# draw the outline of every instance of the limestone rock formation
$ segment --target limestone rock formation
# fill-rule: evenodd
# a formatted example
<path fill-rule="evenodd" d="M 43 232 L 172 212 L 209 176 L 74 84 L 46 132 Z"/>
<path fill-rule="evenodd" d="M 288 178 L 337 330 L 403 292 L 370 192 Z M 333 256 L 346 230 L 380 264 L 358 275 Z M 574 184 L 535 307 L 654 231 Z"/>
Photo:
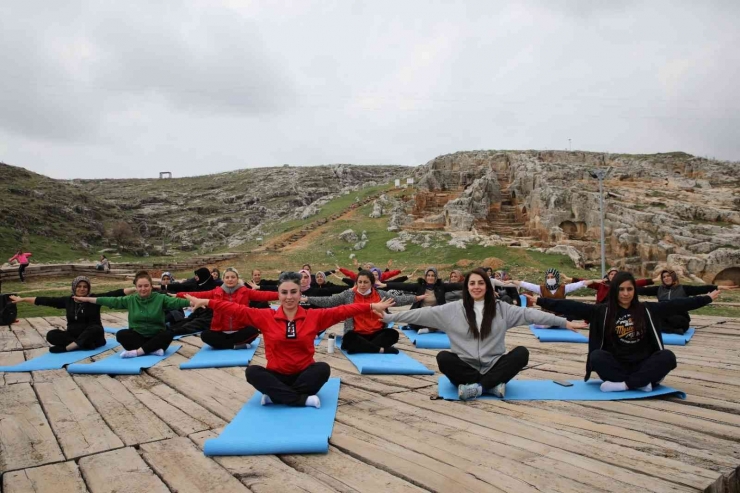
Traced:
<path fill-rule="evenodd" d="M 605 184 L 605 226 L 608 261 L 618 266 L 638 271 L 650 270 L 671 255 L 704 257 L 723 249 L 740 250 L 740 163 L 712 161 L 682 153 L 647 155 L 629 155 L 557 151 L 472 151 L 439 156 L 414 172 L 419 188 L 415 200 L 413 225 L 434 223 L 440 213 L 445 216 L 445 231 L 479 231 L 493 233 L 505 239 L 518 239 L 521 245 L 549 248 L 557 244 L 574 248 L 583 260 L 573 253 L 574 260 L 586 265 L 600 262 L 600 222 L 598 181 L 590 177 L 589 171 L 598 168 L 611 170 Z M 735 256 L 717 253 L 717 266 L 712 272 L 702 271 L 701 277 L 709 277 L 735 265 Z"/>
<path fill-rule="evenodd" d="M 574 247 L 570 245 L 557 245 L 557 246 L 547 249 L 545 253 L 550 254 L 566 255 L 572 260 L 575 266 L 582 269 L 585 268 L 585 260 L 582 254 Z"/>
<path fill-rule="evenodd" d="M 338 235 L 339 238 L 349 243 L 354 243 L 358 241 L 359 239 L 358 235 L 351 229 L 347 229 Z"/>

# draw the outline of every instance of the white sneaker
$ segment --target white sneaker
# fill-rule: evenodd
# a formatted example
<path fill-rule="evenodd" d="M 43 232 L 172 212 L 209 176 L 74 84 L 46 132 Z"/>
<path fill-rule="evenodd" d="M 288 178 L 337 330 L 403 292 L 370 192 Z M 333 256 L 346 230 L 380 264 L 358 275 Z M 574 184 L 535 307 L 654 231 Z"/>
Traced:
<path fill-rule="evenodd" d="M 419 329 L 417 332 L 418 335 L 426 334 L 430 333 L 430 330 L 427 328 L 421 328 L 423 329 Z"/>
<path fill-rule="evenodd" d="M 482 389 L 480 385 L 476 383 L 471 384 L 462 384 L 458 386 L 458 396 L 460 400 L 465 401 L 475 399 L 482 394 Z"/>
<path fill-rule="evenodd" d="M 268 395 L 264 394 L 263 393 L 261 400 L 261 405 L 264 406 L 273 404 L 273 403 Z"/>
<path fill-rule="evenodd" d="M 501 383 L 497 385 L 492 389 L 491 389 L 490 393 L 496 397 L 503 398 L 505 397 L 505 389 L 506 385 L 505 383 Z"/>

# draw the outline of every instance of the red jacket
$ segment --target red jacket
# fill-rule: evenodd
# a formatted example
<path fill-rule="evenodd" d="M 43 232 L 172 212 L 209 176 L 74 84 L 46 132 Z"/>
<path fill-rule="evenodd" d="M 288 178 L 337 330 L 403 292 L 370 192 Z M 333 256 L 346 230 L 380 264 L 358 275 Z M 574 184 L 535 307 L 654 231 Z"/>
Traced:
<path fill-rule="evenodd" d="M 384 328 L 381 318 L 380 320 L 372 311 L 368 313 L 365 312 L 353 317 L 354 327 L 354 331 L 360 334 L 370 334 L 375 332 Z M 354 295 L 354 304 L 366 304 L 377 303 L 382 301 L 380 296 L 376 290 L 372 289 L 370 294 L 366 296 L 361 294 L 353 287 Z"/>
<path fill-rule="evenodd" d="M 596 296 L 596 303 L 602 303 L 606 302 L 610 288 L 610 286 L 607 282 L 602 284 L 592 284 L 588 285 L 588 287 L 597 291 Z M 635 283 L 637 287 L 642 287 L 653 284 L 652 279 L 636 279 Z"/>
<path fill-rule="evenodd" d="M 233 303 L 211 299 L 208 305 L 216 314 L 220 312 L 234 318 L 237 324 L 254 326 L 259 329 L 263 336 L 268 369 L 283 374 L 291 375 L 301 372 L 314 362 L 313 356 L 315 351 L 314 340 L 318 334 L 335 324 L 354 316 L 371 311 L 369 304 L 359 304 L 345 305 L 333 308 L 308 310 L 298 307 L 294 320 L 295 330 L 291 337 L 288 332 L 289 326 L 281 306 L 278 310 L 251 308 Z"/>
<path fill-rule="evenodd" d="M 178 298 L 183 298 L 187 295 L 203 299 L 209 299 L 226 301 L 248 306 L 251 301 L 266 302 L 278 300 L 278 293 L 274 292 L 255 290 L 242 286 L 233 293 L 229 294 L 219 287 L 209 291 L 199 292 L 184 292 L 176 294 Z M 215 312 L 212 320 L 210 329 L 214 331 L 233 331 L 241 329 L 245 326 L 240 324 L 231 316 L 227 315 L 223 312 L 219 313 Z"/>
<path fill-rule="evenodd" d="M 381 272 L 381 282 L 392 278 L 399 275 L 402 272 L 399 270 L 392 270 L 388 271 Z M 358 274 L 359 273 L 343 268 L 338 269 L 346 276 L 351 279 L 356 281 Z"/>

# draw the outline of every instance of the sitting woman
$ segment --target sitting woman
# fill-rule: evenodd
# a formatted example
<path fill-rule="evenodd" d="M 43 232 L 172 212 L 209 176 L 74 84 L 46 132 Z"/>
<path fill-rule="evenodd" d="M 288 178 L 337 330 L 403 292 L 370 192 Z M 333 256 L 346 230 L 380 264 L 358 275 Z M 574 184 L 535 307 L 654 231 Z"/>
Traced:
<path fill-rule="evenodd" d="M 393 329 L 387 329 L 383 323 L 373 314 L 366 312 L 345 320 L 342 347 L 348 354 L 363 353 L 377 353 L 398 354 L 398 350 L 392 346 L 399 340 L 399 332 Z M 341 305 L 378 303 L 383 299 L 393 299 L 398 306 L 411 304 L 422 299 L 424 297 L 411 295 L 401 296 L 391 295 L 383 291 L 379 291 L 374 288 L 375 277 L 371 271 L 360 271 L 356 279 L 355 287 L 329 297 L 309 297 L 308 302 L 312 305 L 318 307 L 332 307 Z"/>
<path fill-rule="evenodd" d="M 505 334 L 508 329 L 516 326 L 534 323 L 564 326 L 573 329 L 586 327 L 585 323 L 569 322 L 559 317 L 536 310 L 523 308 L 501 302 L 495 299 L 489 277 L 483 269 L 475 269 L 464 278 L 463 300 L 439 306 L 422 308 L 383 316 L 383 322 L 399 322 L 426 326 L 444 330 L 450 339 L 451 351 L 441 351 L 437 356 L 438 368 L 457 387 L 460 400 L 474 399 L 484 393 L 489 393 L 502 398 L 505 394 L 505 384 L 515 376 L 527 365 L 529 354 L 526 348 L 519 346 L 506 354 Z"/>
<path fill-rule="evenodd" d="M 166 295 L 152 291 L 152 280 L 147 271 L 139 271 L 135 277 L 136 294 L 120 297 L 75 297 L 75 301 L 90 303 L 120 309 L 127 309 L 129 328 L 120 330 L 116 334 L 116 339 L 126 350 L 121 354 L 121 358 L 128 358 L 151 354 L 162 356 L 173 340 L 173 334 L 165 329 L 165 310 L 188 307 L 190 303 L 186 300 L 170 297 Z"/>
<path fill-rule="evenodd" d="M 105 255 L 101 255 L 99 262 L 96 265 L 96 270 L 103 271 L 106 273 L 110 273 L 110 262 Z"/>
<path fill-rule="evenodd" d="M 301 276 L 289 271 L 280 275 L 278 289 L 280 305 L 279 310 L 250 308 L 246 306 L 219 300 L 202 300 L 188 296 L 193 307 L 208 307 L 217 312 L 232 317 L 238 325 L 258 327 L 264 339 L 267 366 L 249 365 L 245 372 L 247 381 L 263 394 L 262 405 L 277 404 L 320 407 L 320 400 L 316 394 L 329 379 L 330 367 L 326 362 L 315 362 L 313 357 L 315 352 L 314 339 L 321 332 L 344 319 L 373 311 L 380 314 L 393 305 L 392 300 L 384 300 L 378 303 L 345 305 L 337 308 L 305 310 L 300 306 L 301 292 Z"/>
<path fill-rule="evenodd" d="M 225 281 L 221 279 L 221 273 L 219 269 L 214 267 L 211 271 L 211 276 L 217 286 L 221 286 L 224 282 Z"/>
<path fill-rule="evenodd" d="M 585 288 L 591 284 L 598 284 L 604 281 L 600 279 L 596 280 L 586 280 L 564 284 L 560 284 L 560 272 L 554 268 L 550 268 L 545 273 L 545 283 L 538 285 L 529 283 L 525 281 L 510 281 L 516 286 L 527 290 L 545 298 L 556 299 L 565 299 L 567 295 L 574 291 Z"/>
<path fill-rule="evenodd" d="M 201 333 L 201 340 L 215 349 L 242 349 L 249 348 L 251 343 L 260 334 L 256 327 L 240 325 L 233 316 L 221 312 L 214 314 L 210 327 Z M 235 268 L 231 267 L 224 270 L 223 283 L 220 287 L 210 291 L 189 293 L 195 298 L 227 301 L 247 306 L 253 301 L 266 302 L 278 300 L 278 296 L 276 292 L 248 289 L 239 279 L 239 273 Z M 186 293 L 178 293 L 177 298 L 185 298 Z"/>
<path fill-rule="evenodd" d="M 45 337 L 51 345 L 49 351 L 53 353 L 60 353 L 76 350 L 89 350 L 103 346 L 106 342 L 100 314 L 100 307 L 92 303 L 76 301 L 75 297 L 99 296 L 123 296 L 134 291 L 134 288 L 120 289 L 97 295 L 90 295 L 91 285 L 90 280 L 84 276 L 77 276 L 72 283 L 72 295 L 61 297 L 31 297 L 23 298 L 16 296 L 10 296 L 11 302 L 16 303 L 22 302 L 66 310 L 67 330 L 57 329 L 50 330 Z"/>
<path fill-rule="evenodd" d="M 378 286 L 390 290 L 395 290 L 415 293 L 421 299 L 413 304 L 410 309 L 412 310 L 423 307 L 430 307 L 446 304 L 446 293 L 463 289 L 463 283 L 443 283 L 439 277 L 436 267 L 427 267 L 424 279 L 419 278 L 416 283 L 400 283 L 391 281 L 379 284 Z M 418 330 L 418 334 L 423 334 L 437 331 L 437 329 L 432 327 L 423 327 L 411 323 L 411 327 Z"/>
<path fill-rule="evenodd" d="M 635 279 L 629 272 L 619 272 L 612 278 L 607 304 L 589 304 L 566 300 L 557 300 L 540 297 L 535 302 L 545 309 L 563 313 L 569 318 L 590 320 L 589 345 L 585 381 L 589 379 L 593 370 L 602 378 L 601 390 L 605 392 L 632 390 L 650 391 L 671 371 L 677 367 L 674 353 L 664 348 L 661 333 L 661 320 L 670 313 L 694 310 L 709 304 L 719 295 L 719 291 L 714 291 L 705 296 L 678 299 L 657 303 L 641 303 L 638 299 Z"/>
<path fill-rule="evenodd" d="M 683 299 L 694 296 L 706 294 L 716 290 L 734 289 L 734 286 L 699 285 L 700 286 L 684 285 L 680 284 L 678 276 L 675 271 L 669 270 L 663 270 L 660 274 L 661 285 L 646 287 L 639 287 L 638 294 L 645 296 L 656 296 L 660 302 L 678 299 Z M 684 334 L 689 329 L 691 320 L 687 310 L 674 310 L 660 317 L 660 322 L 663 332 L 670 333 Z"/>

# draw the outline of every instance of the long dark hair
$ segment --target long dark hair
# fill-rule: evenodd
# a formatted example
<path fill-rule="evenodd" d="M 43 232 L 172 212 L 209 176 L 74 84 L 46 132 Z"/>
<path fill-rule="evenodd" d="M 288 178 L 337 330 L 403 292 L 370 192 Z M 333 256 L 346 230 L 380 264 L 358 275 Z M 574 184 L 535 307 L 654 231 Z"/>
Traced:
<path fill-rule="evenodd" d="M 630 282 L 635 290 L 633 298 L 628 309 L 631 316 L 635 332 L 643 334 L 646 328 L 645 315 L 645 310 L 638 298 L 636 282 L 632 274 L 628 272 L 618 272 L 613 278 L 610 284 L 610 288 L 608 294 L 608 314 L 605 328 L 604 326 L 605 333 L 612 337 L 616 336 L 615 329 L 617 313 L 620 308 L 619 301 L 619 287 L 625 282 Z"/>
<path fill-rule="evenodd" d="M 496 303 L 491 283 L 487 274 L 481 267 L 473 270 L 466 275 L 464 280 L 463 297 L 463 305 L 467 322 L 469 327 L 469 333 L 476 339 L 486 339 L 490 334 L 493 321 L 496 314 Z M 484 304 L 483 315 L 481 325 L 479 330 L 476 323 L 476 318 L 474 308 L 474 300 L 469 291 L 468 286 L 470 278 L 473 274 L 480 276 L 486 282 L 486 290 L 484 296 Z"/>

